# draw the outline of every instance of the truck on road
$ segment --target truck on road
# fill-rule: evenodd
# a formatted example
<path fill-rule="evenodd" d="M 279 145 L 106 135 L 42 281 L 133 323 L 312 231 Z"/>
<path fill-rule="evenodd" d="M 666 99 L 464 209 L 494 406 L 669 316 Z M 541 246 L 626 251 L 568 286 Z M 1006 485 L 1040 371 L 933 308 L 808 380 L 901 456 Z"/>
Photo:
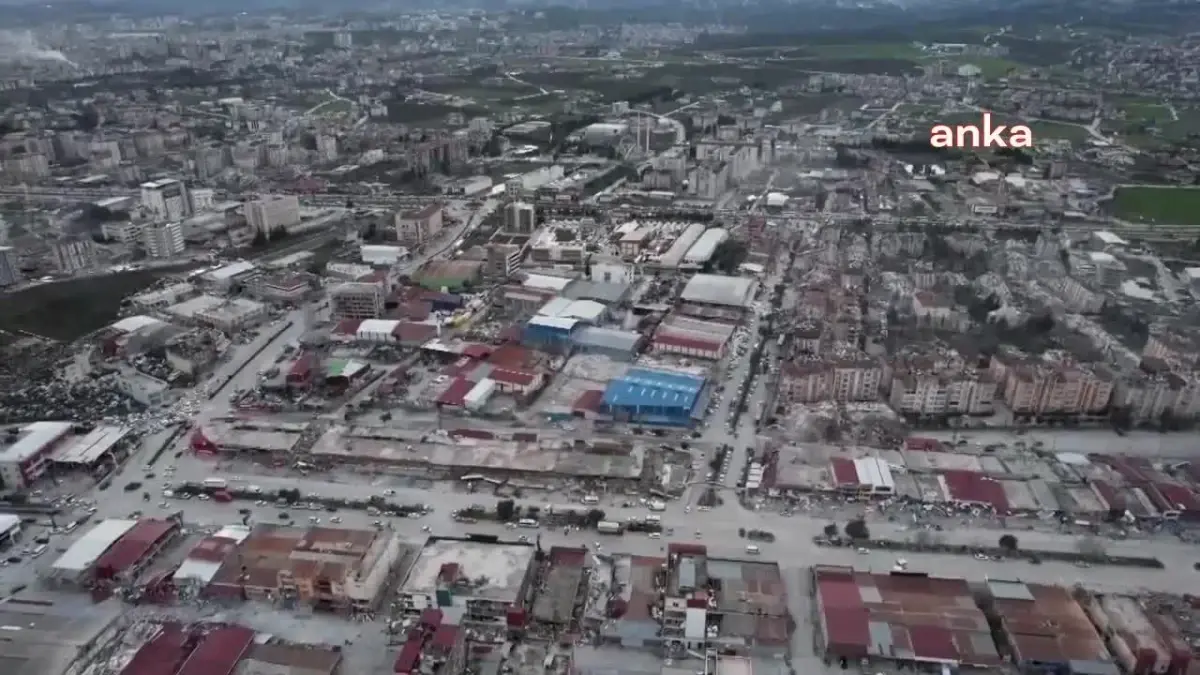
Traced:
<path fill-rule="evenodd" d="M 623 534 L 624 528 L 622 524 L 618 522 L 608 521 L 600 521 L 596 526 L 598 533 L 605 534 L 619 535 Z"/>

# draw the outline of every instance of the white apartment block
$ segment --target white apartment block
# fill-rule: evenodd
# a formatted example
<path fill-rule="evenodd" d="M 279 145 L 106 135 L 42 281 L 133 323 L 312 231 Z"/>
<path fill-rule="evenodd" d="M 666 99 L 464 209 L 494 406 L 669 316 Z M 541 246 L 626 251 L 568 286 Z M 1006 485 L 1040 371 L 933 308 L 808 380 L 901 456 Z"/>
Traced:
<path fill-rule="evenodd" d="M 166 258 L 180 255 L 184 252 L 185 246 L 182 226 L 178 221 L 147 226 L 143 233 L 143 244 L 149 256 L 156 258 Z"/>
<path fill-rule="evenodd" d="M 185 184 L 178 180 L 172 179 L 164 179 L 141 184 L 141 201 L 143 206 L 158 219 L 165 220 L 180 220 L 192 215 L 193 211 L 190 195 Z"/>
<path fill-rule="evenodd" d="M 129 221 L 120 221 L 118 222 L 106 222 L 101 225 L 101 232 L 106 239 L 110 239 L 126 245 L 130 245 L 144 241 L 144 236 L 145 224 L 139 222 Z"/>
<path fill-rule="evenodd" d="M 281 195 L 260 198 L 247 203 L 245 209 L 245 213 L 248 225 L 256 231 L 267 233 L 274 229 L 291 227 L 301 222 L 300 205 L 297 195 Z"/>
<path fill-rule="evenodd" d="M 946 415 L 984 415 L 993 413 L 997 387 L 996 382 L 986 373 L 981 374 L 964 370 L 956 373 L 908 372 L 898 372 L 893 375 L 889 401 L 894 410 L 901 414 L 929 416 Z"/>
<path fill-rule="evenodd" d="M 883 378 L 883 370 L 879 362 L 863 359 L 846 359 L 834 361 L 815 361 L 785 364 L 780 383 L 780 397 L 790 403 L 808 403 L 832 400 L 846 402 L 874 401 L 879 399 L 879 391 Z"/>
<path fill-rule="evenodd" d="M 56 266 L 61 272 L 71 273 L 89 269 L 95 264 L 95 247 L 91 239 L 81 238 L 75 238 L 54 242 L 51 247 L 53 258 Z"/>

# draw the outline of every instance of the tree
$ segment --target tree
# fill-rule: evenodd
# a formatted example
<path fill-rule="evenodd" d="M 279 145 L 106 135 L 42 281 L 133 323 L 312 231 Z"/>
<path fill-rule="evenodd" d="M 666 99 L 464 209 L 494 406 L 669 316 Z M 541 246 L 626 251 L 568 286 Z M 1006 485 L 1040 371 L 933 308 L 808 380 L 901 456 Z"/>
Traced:
<path fill-rule="evenodd" d="M 1018 540 L 1016 536 L 1011 534 L 1005 534 L 1000 537 L 998 544 L 1000 548 L 1009 553 L 1015 552 L 1018 548 Z"/>
<path fill-rule="evenodd" d="M 839 529 L 836 523 L 828 523 L 824 528 L 824 535 L 828 538 L 834 538 L 838 536 Z"/>
<path fill-rule="evenodd" d="M 516 513 L 516 504 L 512 499 L 498 501 L 496 507 L 496 512 L 497 520 L 501 522 L 508 522 L 512 520 Z"/>
<path fill-rule="evenodd" d="M 598 524 L 606 519 L 606 514 L 603 510 L 597 509 L 590 509 L 587 514 L 587 524 L 591 527 L 596 527 Z"/>
<path fill-rule="evenodd" d="M 849 538 L 853 540 L 864 540 L 870 538 L 869 530 L 865 522 L 862 518 L 857 518 L 846 523 L 843 529 L 844 534 Z"/>

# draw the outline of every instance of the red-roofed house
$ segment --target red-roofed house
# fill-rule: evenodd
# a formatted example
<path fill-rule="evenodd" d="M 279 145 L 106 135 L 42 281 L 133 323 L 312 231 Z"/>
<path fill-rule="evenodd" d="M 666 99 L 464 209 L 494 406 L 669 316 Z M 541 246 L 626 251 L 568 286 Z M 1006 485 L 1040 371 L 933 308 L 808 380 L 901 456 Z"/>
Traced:
<path fill-rule="evenodd" d="M 117 578 L 133 578 L 169 542 L 180 532 L 179 522 L 172 520 L 144 519 L 140 521 L 122 536 L 97 559 L 94 568 L 96 578 L 102 580 Z"/>
<path fill-rule="evenodd" d="M 652 341 L 653 350 L 657 353 L 672 354 L 711 360 L 718 360 L 722 358 L 725 352 L 725 343 L 717 340 L 708 340 L 664 333 L 660 331 L 654 337 Z"/>
<path fill-rule="evenodd" d="M 178 624 L 169 623 L 160 626 L 158 632 L 152 639 L 141 646 L 124 668 L 120 671 L 120 675 L 174 675 L 189 654 L 187 635 Z"/>
<path fill-rule="evenodd" d="M 572 412 L 578 415 L 583 415 L 592 414 L 598 411 L 603 400 L 604 390 L 588 390 L 579 396 L 572 405 Z"/>
<path fill-rule="evenodd" d="M 286 380 L 289 387 L 304 388 L 311 386 L 313 379 L 313 373 L 317 362 L 317 358 L 315 354 L 311 352 L 305 352 L 298 357 L 293 363 L 286 376 Z"/>
<path fill-rule="evenodd" d="M 1200 519 L 1200 501 L 1190 489 L 1182 484 L 1164 481 L 1159 481 L 1146 486 L 1146 493 L 1160 510 L 1165 519 L 1187 519 L 1191 520 Z"/>
<path fill-rule="evenodd" d="M 461 407 L 465 404 L 465 396 L 474 388 L 476 383 L 463 377 L 459 377 L 453 381 L 442 394 L 438 396 L 435 402 L 438 406 Z"/>
<path fill-rule="evenodd" d="M 966 505 L 993 507 L 997 513 L 1007 513 L 1011 509 L 1002 484 L 998 481 L 978 472 L 963 470 L 947 470 L 940 475 L 939 480 L 942 484 L 948 501 Z"/>
<path fill-rule="evenodd" d="M 515 370 L 504 368 L 491 368 L 486 377 L 497 383 L 497 387 L 500 391 L 520 395 L 527 395 L 539 389 L 545 380 L 545 375 L 541 373 L 521 370 Z"/>
<path fill-rule="evenodd" d="M 246 654 L 252 644 L 255 634 L 252 630 L 239 626 L 226 626 L 211 630 L 175 675 L 231 675 L 239 662 Z"/>
<path fill-rule="evenodd" d="M 440 675 L 457 675 L 464 670 L 466 657 L 465 634 L 457 625 L 443 623 L 444 618 L 443 611 L 436 609 L 428 609 L 422 612 L 417 626 L 411 631 L 394 664 L 394 672 L 398 675 L 412 675 L 416 673 L 436 673 Z"/>

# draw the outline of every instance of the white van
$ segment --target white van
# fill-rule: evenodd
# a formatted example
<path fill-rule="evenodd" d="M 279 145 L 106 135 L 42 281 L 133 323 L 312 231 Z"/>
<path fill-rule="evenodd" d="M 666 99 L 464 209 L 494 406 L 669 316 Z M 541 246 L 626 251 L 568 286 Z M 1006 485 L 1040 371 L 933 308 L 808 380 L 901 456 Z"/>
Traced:
<path fill-rule="evenodd" d="M 760 547 L 756 545 L 747 545 L 745 549 L 746 553 L 750 555 L 759 555 L 761 552 Z"/>
<path fill-rule="evenodd" d="M 595 505 L 599 503 L 599 499 L 598 496 L 589 494 L 584 496 L 581 501 L 582 504 L 587 505 Z"/>
<path fill-rule="evenodd" d="M 538 521 L 531 519 L 522 519 L 518 521 L 517 526 L 524 528 L 538 528 L 539 526 Z"/>

